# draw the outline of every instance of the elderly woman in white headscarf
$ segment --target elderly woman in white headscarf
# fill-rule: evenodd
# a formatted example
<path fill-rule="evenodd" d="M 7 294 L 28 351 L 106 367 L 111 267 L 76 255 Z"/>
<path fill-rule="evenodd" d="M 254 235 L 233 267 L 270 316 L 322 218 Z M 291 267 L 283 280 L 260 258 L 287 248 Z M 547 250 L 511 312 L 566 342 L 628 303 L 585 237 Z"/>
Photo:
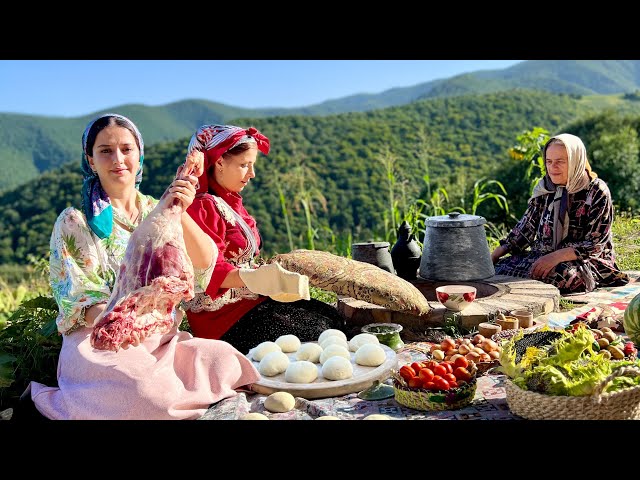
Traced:
<path fill-rule="evenodd" d="M 544 147 L 543 154 L 547 173 L 535 187 L 526 211 L 521 219 L 491 255 L 497 274 L 536 279 L 556 286 L 563 293 L 589 292 L 599 287 L 623 285 L 629 282 L 628 276 L 616 265 L 611 229 L 614 213 L 609 186 L 592 171 L 588 161 L 585 146 L 579 137 L 569 134 L 561 134 L 551 138 Z"/>

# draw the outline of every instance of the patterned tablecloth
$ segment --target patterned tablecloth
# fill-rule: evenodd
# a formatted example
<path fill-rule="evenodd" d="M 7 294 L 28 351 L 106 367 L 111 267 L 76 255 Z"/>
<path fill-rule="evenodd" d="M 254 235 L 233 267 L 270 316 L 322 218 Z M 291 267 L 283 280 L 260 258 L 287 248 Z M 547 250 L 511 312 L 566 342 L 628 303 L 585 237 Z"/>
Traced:
<path fill-rule="evenodd" d="M 284 420 L 312 420 L 324 415 L 332 415 L 344 420 L 359 420 L 371 414 L 385 414 L 393 419 L 408 420 L 506 420 L 521 419 L 510 412 L 505 397 L 504 375 L 494 374 L 486 374 L 479 377 L 476 393 L 473 402 L 463 409 L 446 411 L 422 411 L 410 409 L 396 402 L 394 398 L 374 401 L 362 400 L 354 393 L 338 397 L 308 400 L 297 396 L 295 408 L 287 413 L 272 413 L 264 408 L 265 395 L 249 392 L 239 392 L 236 396 L 225 399 L 212 406 L 199 420 L 235 420 L 250 412 L 263 413 L 271 419 Z M 424 354 L 409 350 L 398 353 L 398 365 L 424 359 Z"/>

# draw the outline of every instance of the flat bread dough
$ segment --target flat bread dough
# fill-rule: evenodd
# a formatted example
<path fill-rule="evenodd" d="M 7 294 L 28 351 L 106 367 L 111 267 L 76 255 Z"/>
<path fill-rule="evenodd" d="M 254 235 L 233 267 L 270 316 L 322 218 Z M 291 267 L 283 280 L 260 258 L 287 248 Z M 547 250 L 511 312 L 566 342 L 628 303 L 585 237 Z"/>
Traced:
<path fill-rule="evenodd" d="M 330 357 L 335 356 L 340 356 L 350 361 L 351 355 L 348 349 L 340 345 L 335 344 L 331 344 L 324 348 L 320 356 L 319 363 L 324 364 Z"/>
<path fill-rule="evenodd" d="M 370 343 L 365 343 L 358 348 L 355 354 L 355 358 L 354 359 L 357 364 L 364 366 L 368 366 L 377 367 L 386 361 L 386 354 L 382 347 L 378 344 Z"/>
<path fill-rule="evenodd" d="M 322 367 L 322 376 L 329 380 L 342 380 L 350 378 L 353 376 L 353 366 L 350 360 L 340 356 L 332 356 L 325 361 Z"/>
<path fill-rule="evenodd" d="M 336 344 L 339 345 L 343 346 L 348 350 L 349 350 L 349 346 L 347 340 L 339 336 L 335 335 L 330 335 L 326 337 L 325 337 L 321 343 L 318 344 L 323 348 L 323 349 L 330 345 Z"/>
<path fill-rule="evenodd" d="M 282 351 L 279 345 L 274 342 L 270 341 L 266 341 L 261 343 L 255 347 L 250 351 L 252 359 L 256 361 L 260 362 L 265 355 L 270 352 L 275 351 Z"/>
<path fill-rule="evenodd" d="M 296 360 L 304 360 L 309 361 L 313 363 L 319 363 L 320 356 L 323 350 L 321 346 L 315 343 L 304 343 L 299 348 L 296 353 Z"/>
<path fill-rule="evenodd" d="M 278 351 L 273 351 L 268 353 L 263 357 L 258 366 L 258 370 L 262 376 L 272 377 L 285 371 L 290 362 L 289 357 L 284 352 Z"/>
<path fill-rule="evenodd" d="M 322 331 L 318 338 L 318 343 L 321 344 L 323 340 L 327 337 L 331 335 L 336 335 L 341 337 L 347 340 L 346 334 L 340 330 L 336 329 L 329 329 Z"/>
<path fill-rule="evenodd" d="M 378 344 L 380 343 L 378 339 L 375 335 L 368 333 L 360 333 L 351 338 L 349 342 L 349 350 L 356 353 L 357 349 L 366 343 L 371 343 Z"/>
<path fill-rule="evenodd" d="M 307 361 L 296 361 L 290 363 L 285 372 L 285 381 L 292 383 L 311 383 L 318 377 L 318 368 L 314 363 Z"/>
<path fill-rule="evenodd" d="M 279 337 L 274 342 L 281 348 L 282 352 L 287 353 L 296 352 L 301 345 L 301 342 L 297 336 L 290 334 L 286 334 L 288 335 L 283 335 Z"/>
<path fill-rule="evenodd" d="M 239 416 L 239 420 L 269 420 L 269 418 L 265 415 L 261 413 L 257 412 L 251 412 L 245 414 L 240 417 Z"/>
<path fill-rule="evenodd" d="M 264 407 L 271 412 L 278 413 L 282 413 L 287 412 L 291 410 L 295 407 L 296 402 L 294 397 L 290 393 L 281 391 L 273 393 L 266 398 L 264 402 Z"/>

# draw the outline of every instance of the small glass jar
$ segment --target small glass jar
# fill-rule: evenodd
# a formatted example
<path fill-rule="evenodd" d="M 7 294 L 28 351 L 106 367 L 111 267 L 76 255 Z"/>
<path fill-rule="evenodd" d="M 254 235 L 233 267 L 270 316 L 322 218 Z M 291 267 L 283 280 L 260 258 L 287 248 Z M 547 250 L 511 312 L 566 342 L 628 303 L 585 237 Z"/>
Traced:
<path fill-rule="evenodd" d="M 372 334 L 376 336 L 381 344 L 383 344 L 396 351 L 403 347 L 404 343 L 399 335 L 404 326 L 394 323 L 374 323 L 366 325 L 361 328 L 361 332 Z"/>

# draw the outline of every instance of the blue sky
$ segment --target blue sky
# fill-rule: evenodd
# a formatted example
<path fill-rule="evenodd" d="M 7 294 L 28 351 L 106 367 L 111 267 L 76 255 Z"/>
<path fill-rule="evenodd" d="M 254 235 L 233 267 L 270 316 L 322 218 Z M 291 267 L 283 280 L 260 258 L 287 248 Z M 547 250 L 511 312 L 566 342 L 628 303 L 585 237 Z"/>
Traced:
<path fill-rule="evenodd" d="M 391 88 L 412 86 L 421 83 L 479 70 L 504 69 L 522 60 L 477 60 L 0 60 L 0 112 L 36 115 L 71 117 L 84 115 L 125 104 L 133 103 L 157 106 L 186 99 L 202 99 L 244 108 L 285 107 L 301 107 L 360 93 L 380 93 Z"/>

